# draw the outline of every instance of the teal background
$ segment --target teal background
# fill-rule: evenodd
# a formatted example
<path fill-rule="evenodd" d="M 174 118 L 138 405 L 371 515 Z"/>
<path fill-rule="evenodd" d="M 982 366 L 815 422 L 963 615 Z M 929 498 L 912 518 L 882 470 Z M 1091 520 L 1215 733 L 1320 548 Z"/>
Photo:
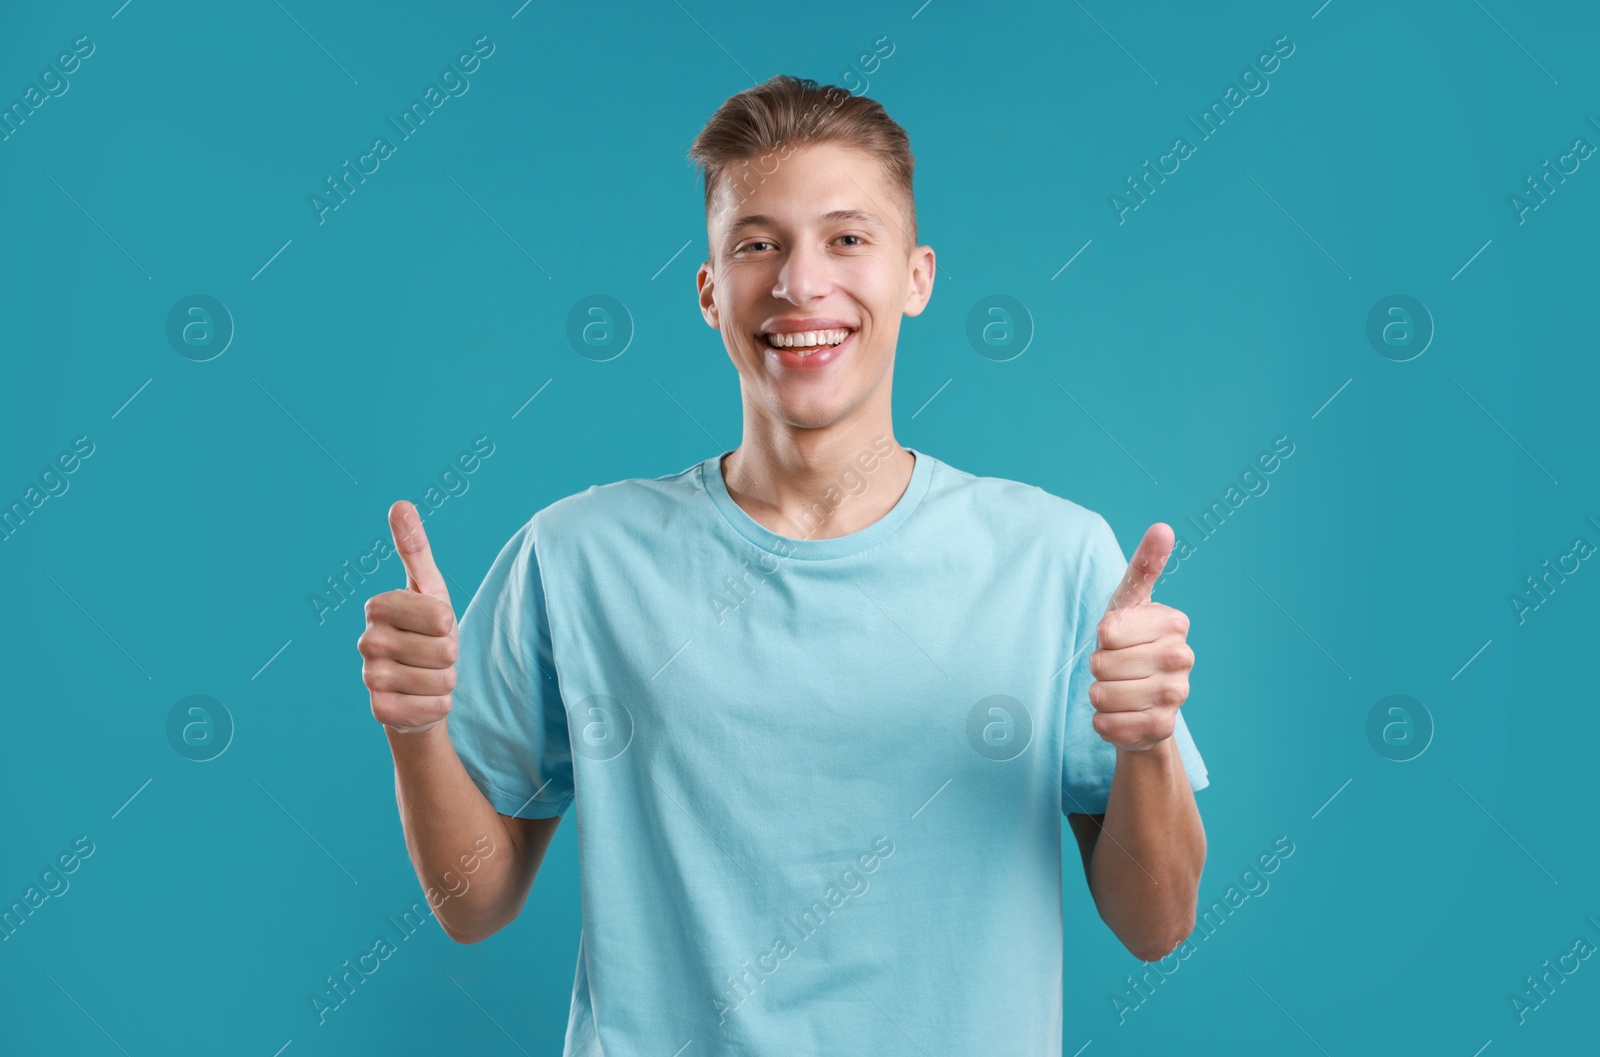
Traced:
<path fill-rule="evenodd" d="M 0 1046 L 7 1054 L 560 1053 L 580 925 L 574 824 L 562 824 L 521 918 L 481 945 L 457 946 L 430 920 L 320 1025 L 308 998 L 421 897 L 395 811 L 391 760 L 360 680 L 360 599 L 317 619 L 307 597 L 387 534 L 386 507 L 424 492 L 479 435 L 496 449 L 426 524 L 459 612 L 507 537 L 541 506 L 598 482 L 672 473 L 740 441 L 737 375 L 692 297 L 706 229 L 687 144 L 724 97 L 780 71 L 832 83 L 880 37 L 894 42 L 869 88 L 913 138 L 921 237 L 940 254 L 932 305 L 902 327 L 895 395 L 898 440 L 970 472 L 1025 480 L 1105 514 L 1128 553 L 1157 519 L 1198 543 L 1155 594 L 1190 615 L 1197 662 L 1185 716 L 1210 769 L 1202 905 L 1212 904 L 1282 835 L 1295 852 L 1130 1014 L 1113 1011 L 1138 963 L 1098 919 L 1067 840 L 1064 1054 L 1101 1053 L 1548 1054 L 1594 1045 L 1600 960 L 1586 960 L 1521 1024 L 1508 998 L 1582 936 L 1600 945 L 1600 866 L 1594 835 L 1596 571 L 1588 560 L 1520 623 L 1508 598 L 1600 522 L 1594 450 L 1597 156 L 1520 219 L 1508 197 L 1581 136 L 1600 145 L 1596 9 L 1571 3 L 1092 5 L 820 3 L 785 9 L 712 0 L 625 4 L 160 4 L 15 6 L 0 16 L 0 100 L 13 98 L 84 34 L 96 51 L 0 148 L 5 211 L 0 499 L 9 505 L 80 435 L 95 451 L 0 547 L 8 683 L 0 903 L 10 906 L 81 836 L 96 849 L 0 948 Z M 307 197 L 481 36 L 496 49 L 447 103 L 320 225 Z M 168 311 L 194 293 L 223 302 L 237 330 L 223 355 L 194 363 L 166 340 Z M 1368 311 L 1395 293 L 1423 302 L 1435 331 L 1423 355 L 1395 363 L 1366 339 Z M 193 693 L 221 701 L 236 727 L 225 753 L 196 763 L 168 742 L 167 715 Z M 1425 753 L 1396 763 L 1368 742 L 1367 714 L 1392 693 L 1421 701 L 1435 729 Z M 597 363 L 567 341 L 568 312 L 597 292 L 624 304 L 633 336 L 623 354 Z M 1208 141 L 1186 123 L 1285 34 L 1296 50 Z M 1026 306 L 1027 351 L 1002 361 L 968 343 L 968 314 L 997 293 Z M 1295 453 L 1204 543 L 1186 526 L 1282 435 Z M 1198 149 L 1122 224 L 1107 197 L 1182 134 Z M 363 597 L 404 584 L 392 557 L 362 587 Z"/>

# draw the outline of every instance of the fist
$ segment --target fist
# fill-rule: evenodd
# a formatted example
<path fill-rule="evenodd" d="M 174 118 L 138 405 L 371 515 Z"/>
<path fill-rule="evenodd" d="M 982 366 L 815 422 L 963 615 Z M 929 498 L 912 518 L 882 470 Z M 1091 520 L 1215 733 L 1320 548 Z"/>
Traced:
<path fill-rule="evenodd" d="M 365 605 L 366 629 L 357 642 L 363 660 L 362 677 L 370 693 L 373 716 L 394 733 L 421 733 L 443 722 L 451 706 L 451 692 L 455 685 L 459 635 L 444 578 L 435 564 L 419 515 L 411 503 L 401 500 L 392 505 L 387 518 L 407 576 L 407 587 L 374 596 Z"/>
<path fill-rule="evenodd" d="M 1151 589 L 1174 547 L 1173 529 L 1160 522 L 1148 528 L 1097 627 L 1098 648 L 1090 656 L 1091 683 L 1087 694 L 1095 712 L 1091 725 L 1104 740 L 1129 751 L 1147 751 L 1173 735 L 1179 709 L 1187 698 L 1194 653 L 1185 640 L 1190 620 L 1178 609 L 1151 601 Z"/>

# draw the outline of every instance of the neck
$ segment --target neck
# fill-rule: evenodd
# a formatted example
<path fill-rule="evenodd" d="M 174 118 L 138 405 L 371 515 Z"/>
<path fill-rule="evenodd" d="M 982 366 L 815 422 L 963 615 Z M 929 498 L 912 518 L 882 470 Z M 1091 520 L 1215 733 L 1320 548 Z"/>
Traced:
<path fill-rule="evenodd" d="M 765 431 L 747 429 L 743 444 L 722 459 L 723 477 L 731 498 L 756 522 L 781 535 L 804 539 L 831 539 L 857 532 L 881 519 L 898 501 L 908 486 L 916 458 L 896 442 L 889 426 L 879 429 L 853 428 L 846 432 L 789 429 Z"/>

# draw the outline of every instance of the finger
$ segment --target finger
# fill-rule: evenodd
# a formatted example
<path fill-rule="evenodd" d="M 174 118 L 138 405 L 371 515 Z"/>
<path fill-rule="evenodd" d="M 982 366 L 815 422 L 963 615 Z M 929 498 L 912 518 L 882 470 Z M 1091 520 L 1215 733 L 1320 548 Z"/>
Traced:
<path fill-rule="evenodd" d="M 407 574 L 407 589 L 449 602 L 449 596 L 444 578 L 436 566 L 421 520 L 415 508 L 409 501 L 399 500 L 391 506 L 388 516 L 393 537 Z"/>
<path fill-rule="evenodd" d="M 370 625 L 387 627 L 432 637 L 447 636 L 456 628 L 453 610 L 446 601 L 408 590 L 396 590 L 373 596 L 366 604 L 366 614 Z"/>
<path fill-rule="evenodd" d="M 448 668 L 454 664 L 458 655 L 459 644 L 456 636 L 420 634 L 381 624 L 368 629 L 358 641 L 358 649 L 364 657 L 371 659 L 387 659 L 413 667 L 432 669 Z"/>
<path fill-rule="evenodd" d="M 1142 749 L 1151 747 L 1173 734 L 1175 727 L 1175 713 L 1163 711 L 1146 711 L 1142 712 L 1096 712 L 1090 724 L 1103 739 L 1114 744 L 1123 745 Z"/>
<path fill-rule="evenodd" d="M 375 718 L 381 723 L 400 728 L 418 727 L 441 720 L 450 711 L 451 701 L 449 695 L 419 696 L 382 691 L 371 693 L 371 709 Z"/>
<path fill-rule="evenodd" d="M 1090 671 L 1095 680 L 1134 680 L 1165 672 L 1188 671 L 1193 667 L 1193 650 L 1183 641 L 1170 642 L 1157 640 L 1123 648 L 1097 649 L 1090 654 Z"/>
<path fill-rule="evenodd" d="M 1088 695 L 1094 710 L 1102 712 L 1125 712 L 1179 706 L 1186 700 L 1189 689 L 1187 679 L 1164 674 L 1133 680 L 1094 681 L 1089 688 Z"/>
<path fill-rule="evenodd" d="M 362 668 L 363 681 L 370 691 L 421 696 L 440 696 L 450 694 L 456 683 L 456 671 L 453 667 L 440 669 L 418 668 L 400 664 L 391 660 L 380 659 L 367 661 Z"/>
<path fill-rule="evenodd" d="M 1189 627 L 1188 616 L 1181 611 L 1160 603 L 1149 602 L 1108 612 L 1096 626 L 1097 643 L 1101 649 L 1118 650 L 1153 642 L 1165 637 L 1185 638 Z"/>
<path fill-rule="evenodd" d="M 1105 612 L 1109 613 L 1150 601 L 1153 585 L 1161 574 L 1175 544 L 1175 534 L 1169 525 L 1158 522 L 1148 528 L 1136 550 L 1120 583 L 1113 592 Z"/>

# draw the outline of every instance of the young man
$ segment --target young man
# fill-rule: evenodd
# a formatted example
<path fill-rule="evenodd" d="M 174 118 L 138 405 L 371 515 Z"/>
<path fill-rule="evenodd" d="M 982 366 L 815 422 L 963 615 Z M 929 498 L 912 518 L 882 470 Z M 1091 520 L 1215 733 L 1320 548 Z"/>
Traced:
<path fill-rule="evenodd" d="M 698 273 L 699 304 L 741 377 L 743 443 L 672 475 L 596 486 L 542 508 L 506 544 L 456 627 L 447 589 L 410 503 L 389 512 L 408 587 L 371 598 L 360 646 L 374 714 L 388 730 L 407 845 L 425 890 L 471 883 L 435 904 L 440 925 L 464 944 L 484 939 L 517 917 L 558 821 L 576 806 L 583 922 L 565 1050 L 566 1055 L 1060 1054 L 1062 1043 L 1061 816 L 1069 818 L 1099 915 L 1134 955 L 1150 961 L 1170 953 L 1191 932 L 1206 844 L 1192 791 L 1207 785 L 1206 768 L 1180 714 L 1193 661 L 1184 614 L 1149 599 L 1174 538 L 1164 523 L 1149 528 L 1129 565 L 1101 515 L 1028 484 L 972 475 L 893 441 L 890 386 L 901 316 L 920 314 L 933 290 L 935 251 L 917 243 L 908 138 L 875 101 L 781 76 L 728 99 L 697 139 L 690 156 L 705 168 L 709 257 Z"/>

